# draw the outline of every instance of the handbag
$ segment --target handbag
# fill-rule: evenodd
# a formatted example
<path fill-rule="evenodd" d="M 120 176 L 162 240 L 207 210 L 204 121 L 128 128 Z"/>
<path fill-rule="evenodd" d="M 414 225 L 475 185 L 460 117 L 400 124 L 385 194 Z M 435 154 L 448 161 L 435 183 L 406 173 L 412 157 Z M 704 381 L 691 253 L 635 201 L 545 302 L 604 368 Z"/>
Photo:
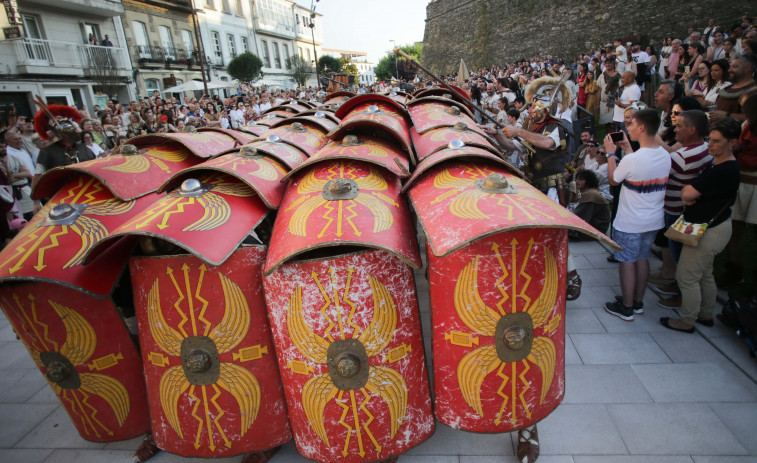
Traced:
<path fill-rule="evenodd" d="M 711 223 L 729 206 L 727 202 L 720 211 L 716 214 L 707 223 L 697 223 L 686 221 L 683 214 L 665 231 L 664 236 L 674 241 L 693 247 L 697 247 L 702 236 Z"/>

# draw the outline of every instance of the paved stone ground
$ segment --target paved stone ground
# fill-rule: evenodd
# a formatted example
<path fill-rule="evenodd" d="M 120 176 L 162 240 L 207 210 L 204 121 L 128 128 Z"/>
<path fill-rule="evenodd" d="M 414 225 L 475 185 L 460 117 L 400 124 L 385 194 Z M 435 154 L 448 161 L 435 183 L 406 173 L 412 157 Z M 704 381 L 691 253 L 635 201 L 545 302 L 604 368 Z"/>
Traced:
<path fill-rule="evenodd" d="M 757 416 L 757 360 L 749 358 L 745 342 L 717 322 L 714 328 L 697 327 L 696 335 L 671 332 L 659 325 L 658 318 L 672 313 L 656 307 L 656 297 L 650 290 L 644 300 L 646 313 L 630 324 L 604 313 L 603 304 L 619 293 L 617 265 L 606 262 L 607 252 L 598 242 L 571 243 L 571 250 L 584 283 L 582 296 L 567 306 L 566 373 L 566 394 L 563 403 L 539 425 L 543 463 L 757 463 L 757 441 L 754 424 Z M 5 463 L 111 463 L 128 462 L 140 439 L 108 444 L 95 444 L 82 440 L 21 343 L 16 339 L 6 319 L 0 315 L 0 462 Z M 408 463 L 515 463 L 515 435 L 481 435 L 455 431 L 439 423 L 434 436 L 399 459 Z M 427 286 L 421 272 L 417 279 L 428 351 L 430 326 Z M 243 457 L 210 460 L 182 458 L 162 452 L 150 461 L 157 463 L 181 462 L 239 462 Z M 270 461 L 277 463 L 305 462 L 291 443 Z"/>

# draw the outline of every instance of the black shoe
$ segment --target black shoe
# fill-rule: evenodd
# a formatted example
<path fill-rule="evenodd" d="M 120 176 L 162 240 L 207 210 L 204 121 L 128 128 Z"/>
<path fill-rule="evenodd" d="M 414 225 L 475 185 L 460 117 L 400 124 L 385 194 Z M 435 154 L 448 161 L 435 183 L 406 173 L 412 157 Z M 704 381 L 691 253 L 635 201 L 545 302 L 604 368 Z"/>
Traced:
<path fill-rule="evenodd" d="M 614 255 L 611 255 L 607 257 L 607 262 L 612 263 L 619 263 L 620 261 L 614 258 Z"/>
<path fill-rule="evenodd" d="M 643 306 L 643 302 L 637 301 L 633 301 L 633 313 L 636 314 L 643 314 L 644 312 Z M 616 296 L 615 298 L 617 303 L 622 304 L 623 298 L 622 296 Z"/>
<path fill-rule="evenodd" d="M 625 307 L 622 303 L 616 302 L 607 302 L 605 305 L 605 311 L 610 314 L 615 316 L 625 321 L 629 321 L 630 322 L 634 320 L 634 311 L 633 307 Z"/>
<path fill-rule="evenodd" d="M 672 319 L 669 317 L 661 317 L 660 320 L 661 325 L 671 330 L 692 334 L 690 333 L 695 333 L 695 329 L 696 328 L 692 327 L 688 329 L 676 328 L 670 325 L 669 322 Z"/>

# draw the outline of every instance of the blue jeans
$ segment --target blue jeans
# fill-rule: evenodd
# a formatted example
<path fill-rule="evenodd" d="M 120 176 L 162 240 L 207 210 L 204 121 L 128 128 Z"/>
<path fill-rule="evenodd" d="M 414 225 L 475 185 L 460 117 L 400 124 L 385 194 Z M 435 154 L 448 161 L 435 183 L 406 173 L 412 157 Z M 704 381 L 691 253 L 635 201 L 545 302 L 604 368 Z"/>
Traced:
<path fill-rule="evenodd" d="M 679 242 L 672 240 L 668 239 L 669 247 L 674 262 L 678 263 L 681 255 L 683 244 Z M 672 225 L 676 221 L 680 215 L 675 215 L 665 212 L 664 217 L 665 225 L 666 229 Z"/>

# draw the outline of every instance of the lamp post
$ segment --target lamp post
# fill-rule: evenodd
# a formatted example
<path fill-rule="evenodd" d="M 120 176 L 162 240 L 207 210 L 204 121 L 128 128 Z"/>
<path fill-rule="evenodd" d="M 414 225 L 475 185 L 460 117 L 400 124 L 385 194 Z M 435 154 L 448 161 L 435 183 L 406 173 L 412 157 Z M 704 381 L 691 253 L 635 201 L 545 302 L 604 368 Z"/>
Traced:
<path fill-rule="evenodd" d="M 315 68 L 317 80 L 317 88 L 320 89 L 320 77 L 318 69 L 318 61 L 317 52 L 314 35 L 314 29 L 315 25 L 314 22 L 316 17 L 315 10 L 315 4 L 320 0 L 311 0 L 310 19 L 309 26 L 311 30 L 311 35 L 314 55 L 315 63 Z"/>
<path fill-rule="evenodd" d="M 395 66 L 395 77 L 398 81 L 399 79 L 398 72 L 397 57 L 396 55 L 392 55 L 394 56 Z M 389 41 L 393 43 L 393 49 L 396 48 L 396 42 L 395 40 L 391 40 Z"/>

